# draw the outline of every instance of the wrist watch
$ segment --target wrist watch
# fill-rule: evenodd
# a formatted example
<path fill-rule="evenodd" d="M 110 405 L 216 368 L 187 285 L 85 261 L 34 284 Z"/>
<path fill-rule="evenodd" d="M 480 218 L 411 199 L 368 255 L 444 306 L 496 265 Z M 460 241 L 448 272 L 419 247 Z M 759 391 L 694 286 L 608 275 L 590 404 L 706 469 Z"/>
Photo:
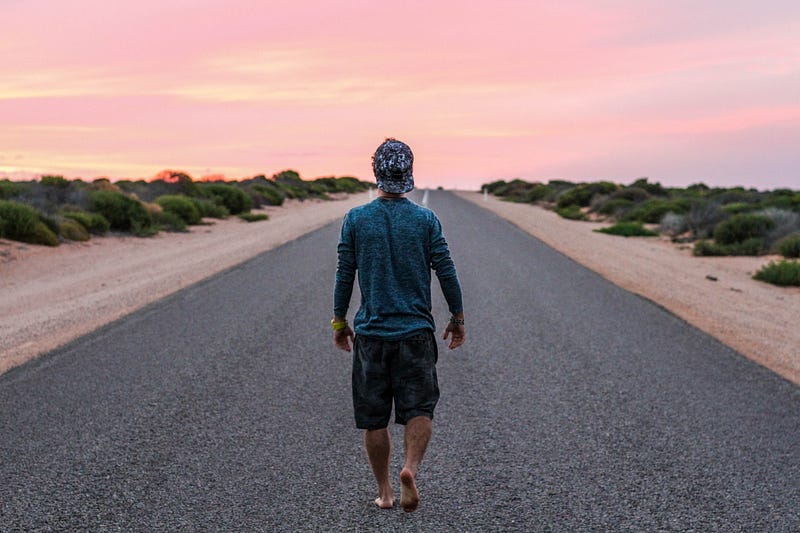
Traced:
<path fill-rule="evenodd" d="M 333 319 L 331 321 L 331 326 L 334 331 L 338 331 L 343 329 L 347 327 L 349 325 L 348 324 L 347 320 L 342 321 L 338 322 Z"/>

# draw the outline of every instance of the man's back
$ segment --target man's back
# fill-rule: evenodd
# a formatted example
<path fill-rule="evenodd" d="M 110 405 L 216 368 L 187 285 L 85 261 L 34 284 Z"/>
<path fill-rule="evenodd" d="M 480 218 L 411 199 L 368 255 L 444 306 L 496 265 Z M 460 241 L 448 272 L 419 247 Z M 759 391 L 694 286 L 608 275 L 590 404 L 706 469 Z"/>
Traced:
<path fill-rule="evenodd" d="M 433 330 L 435 326 L 431 312 L 431 267 L 435 270 L 447 297 L 457 286 L 457 276 L 438 220 L 433 212 L 404 198 L 379 198 L 367 204 L 353 209 L 345 217 L 338 247 L 339 265 L 337 272 L 337 287 L 342 287 L 341 294 L 335 294 L 335 311 L 345 313 L 348 304 L 343 301 L 357 271 L 362 298 L 361 306 L 355 318 L 354 325 L 356 334 L 387 339 L 404 337 L 424 329 Z"/>

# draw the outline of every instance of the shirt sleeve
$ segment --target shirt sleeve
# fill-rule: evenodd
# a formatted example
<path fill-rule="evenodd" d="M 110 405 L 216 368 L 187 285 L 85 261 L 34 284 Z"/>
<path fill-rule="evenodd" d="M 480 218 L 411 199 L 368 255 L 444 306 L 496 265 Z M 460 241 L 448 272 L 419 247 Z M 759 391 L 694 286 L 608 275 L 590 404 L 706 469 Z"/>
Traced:
<path fill-rule="evenodd" d="M 352 293 L 357 265 L 355 251 L 355 245 L 349 215 L 346 215 L 343 221 L 339 241 L 337 247 L 337 251 L 338 259 L 335 279 L 334 296 L 334 315 L 342 318 L 346 317 Z"/>
<path fill-rule="evenodd" d="M 449 311 L 454 314 L 463 312 L 462 296 L 460 284 L 454 263 L 451 258 L 448 246 L 442 231 L 441 225 L 437 217 L 434 215 L 431 227 L 431 267 L 435 272 L 445 299 L 448 305 Z"/>

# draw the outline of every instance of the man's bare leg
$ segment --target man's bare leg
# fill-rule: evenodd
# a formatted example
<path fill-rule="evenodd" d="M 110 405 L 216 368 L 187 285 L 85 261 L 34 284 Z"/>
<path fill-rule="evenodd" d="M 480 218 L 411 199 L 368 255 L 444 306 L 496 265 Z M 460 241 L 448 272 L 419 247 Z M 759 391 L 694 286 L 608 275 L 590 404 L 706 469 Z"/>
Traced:
<path fill-rule="evenodd" d="M 423 457 L 432 433 L 432 420 L 424 416 L 417 416 L 407 422 L 404 435 L 405 453 L 405 464 L 400 474 L 401 490 L 401 497 L 400 504 L 404 511 L 411 512 L 417 509 L 419 502 L 419 496 L 415 481 L 419 465 Z"/>
<path fill-rule="evenodd" d="M 375 504 L 384 509 L 389 509 L 393 507 L 393 490 L 389 478 L 391 446 L 391 441 L 387 428 L 375 430 L 365 430 L 364 437 L 365 446 L 370 464 L 378 486 L 378 496 L 375 500 Z"/>

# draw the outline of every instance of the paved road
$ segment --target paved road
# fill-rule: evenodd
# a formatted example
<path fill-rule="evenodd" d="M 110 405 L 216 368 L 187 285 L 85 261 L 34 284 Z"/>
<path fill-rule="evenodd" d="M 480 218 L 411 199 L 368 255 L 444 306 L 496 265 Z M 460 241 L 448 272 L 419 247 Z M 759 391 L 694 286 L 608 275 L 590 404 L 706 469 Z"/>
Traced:
<path fill-rule="evenodd" d="M 348 355 L 331 349 L 329 326 L 337 224 L 331 225 L 161 301 L 0 378 L 0 530 L 186 531 L 209 530 L 303 531 L 657 531 L 800 531 L 800 389 L 754 364 L 651 303 L 619 289 L 493 215 L 442 191 L 432 191 L 428 201 L 441 217 L 465 288 L 469 343 L 457 352 L 441 351 L 439 370 L 442 392 L 433 439 L 420 476 L 422 507 L 414 514 L 372 508 L 373 484 L 351 416 Z M 446 319 L 444 300 L 434 291 L 436 316 Z M 399 448 L 394 455 L 395 473 L 401 460 Z"/>

